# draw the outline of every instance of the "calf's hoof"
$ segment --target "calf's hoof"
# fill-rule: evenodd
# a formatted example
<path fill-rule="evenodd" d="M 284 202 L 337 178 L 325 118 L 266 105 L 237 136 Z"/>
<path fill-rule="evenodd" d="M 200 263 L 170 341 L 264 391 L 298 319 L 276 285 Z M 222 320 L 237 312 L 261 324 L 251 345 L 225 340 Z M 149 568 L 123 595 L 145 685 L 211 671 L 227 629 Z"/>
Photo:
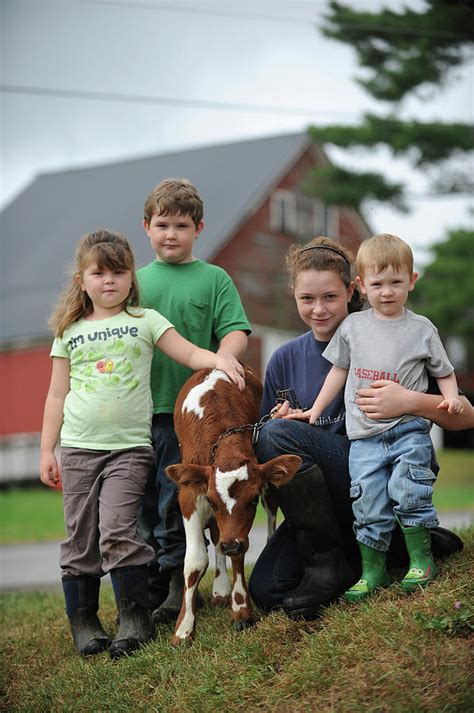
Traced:
<path fill-rule="evenodd" d="M 210 600 L 210 602 L 211 606 L 216 607 L 226 607 L 230 606 L 231 600 L 230 594 L 228 595 L 213 595 Z"/>
<path fill-rule="evenodd" d="M 234 622 L 234 627 L 236 631 L 242 631 L 247 629 L 253 626 L 255 624 L 254 623 L 253 619 L 243 619 L 235 621 Z"/>
<path fill-rule="evenodd" d="M 192 636 L 184 637 L 186 638 L 181 638 L 175 635 L 172 638 L 170 643 L 173 648 L 177 648 L 186 646 L 190 646 L 192 644 L 193 640 Z"/>

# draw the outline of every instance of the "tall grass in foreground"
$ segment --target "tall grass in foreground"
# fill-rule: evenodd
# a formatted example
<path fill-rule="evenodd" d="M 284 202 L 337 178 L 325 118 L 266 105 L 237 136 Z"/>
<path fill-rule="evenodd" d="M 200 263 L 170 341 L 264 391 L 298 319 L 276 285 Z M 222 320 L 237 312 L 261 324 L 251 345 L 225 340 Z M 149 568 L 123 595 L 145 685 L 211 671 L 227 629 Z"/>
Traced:
<path fill-rule="evenodd" d="M 265 616 L 257 613 L 256 627 L 237 634 L 231 627 L 228 610 L 206 607 L 199 613 L 196 639 L 192 646 L 174 650 L 169 646 L 172 626 L 158 630 L 156 640 L 131 658 L 112 663 L 106 653 L 86 661 L 74 653 L 59 593 L 14 594 L 2 596 L 2 637 L 1 641 L 3 709 L 11 711 L 137 711 L 157 712 L 262 710 L 267 711 L 308 711 L 346 713 L 473 711 L 474 707 L 473 678 L 474 527 L 464 531 L 465 551 L 440 564 L 439 576 L 427 590 L 405 596 L 395 584 L 358 606 L 339 603 L 330 607 L 322 618 L 314 622 L 295 622 L 276 612 Z M 115 609 L 110 588 L 103 589 L 101 611 L 106 630 L 115 631 Z M 209 597 L 210 579 L 207 575 L 201 590 Z"/>

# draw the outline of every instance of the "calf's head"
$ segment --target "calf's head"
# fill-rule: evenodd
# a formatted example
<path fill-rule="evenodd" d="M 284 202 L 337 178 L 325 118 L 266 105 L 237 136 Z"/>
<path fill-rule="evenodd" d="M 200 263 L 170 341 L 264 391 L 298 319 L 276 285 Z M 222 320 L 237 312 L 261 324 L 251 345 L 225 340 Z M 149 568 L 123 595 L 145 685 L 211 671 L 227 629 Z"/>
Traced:
<path fill-rule="evenodd" d="M 215 465 L 178 464 L 167 466 L 166 473 L 178 485 L 180 492 L 179 500 L 183 516 L 189 518 L 195 508 L 196 499 L 200 496 L 205 496 L 211 507 L 218 526 L 220 535 L 219 544 L 222 552 L 228 556 L 244 554 L 249 547 L 249 533 L 253 523 L 260 493 L 267 484 L 272 484 L 279 488 L 291 479 L 301 465 L 301 457 L 294 455 L 281 455 L 263 464 L 259 464 L 253 459 L 238 460 L 234 458 L 224 459 Z"/>

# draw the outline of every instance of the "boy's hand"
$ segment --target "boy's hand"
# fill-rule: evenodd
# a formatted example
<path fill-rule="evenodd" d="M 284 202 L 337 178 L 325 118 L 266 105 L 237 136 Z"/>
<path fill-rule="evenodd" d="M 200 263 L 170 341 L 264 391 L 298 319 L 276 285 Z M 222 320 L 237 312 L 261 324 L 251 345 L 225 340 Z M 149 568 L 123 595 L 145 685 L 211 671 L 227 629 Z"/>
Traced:
<path fill-rule="evenodd" d="M 61 490 L 62 488 L 60 470 L 54 453 L 50 452 L 41 453 L 40 462 L 40 478 L 42 483 L 51 488 Z"/>
<path fill-rule="evenodd" d="M 321 414 L 317 411 L 313 411 L 313 408 L 305 411 L 299 410 L 292 410 L 286 415 L 282 418 L 293 420 L 300 420 L 309 421 L 310 425 L 314 424 Z"/>
<path fill-rule="evenodd" d="M 238 387 L 240 391 L 243 391 L 245 387 L 245 375 L 244 368 L 236 358 L 232 355 L 218 352 L 216 355 L 217 359 L 216 368 L 225 372 Z"/>
<path fill-rule="evenodd" d="M 446 411 L 450 414 L 461 414 L 464 409 L 462 402 L 456 397 L 448 399 L 444 399 L 437 407 L 437 409 Z"/>

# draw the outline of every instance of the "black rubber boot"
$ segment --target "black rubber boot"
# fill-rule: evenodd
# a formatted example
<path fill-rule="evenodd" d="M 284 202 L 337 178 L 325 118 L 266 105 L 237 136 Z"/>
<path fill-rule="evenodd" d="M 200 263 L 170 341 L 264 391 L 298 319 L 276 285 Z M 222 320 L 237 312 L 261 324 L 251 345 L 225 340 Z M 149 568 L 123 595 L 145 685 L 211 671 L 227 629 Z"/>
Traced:
<path fill-rule="evenodd" d="M 66 576 L 62 578 L 62 583 L 66 605 L 66 609 L 76 650 L 82 655 L 86 656 L 100 653 L 109 647 L 110 641 L 97 615 L 99 603 L 100 577 L 82 576 Z"/>
<path fill-rule="evenodd" d="M 152 620 L 148 607 L 148 566 L 140 566 L 117 568 L 110 572 L 119 615 L 119 629 L 116 636 L 110 646 L 110 657 L 115 659 L 132 653 L 152 638 L 154 633 Z"/>
<path fill-rule="evenodd" d="M 165 600 L 169 592 L 171 570 L 162 571 L 158 563 L 154 562 L 148 566 L 148 608 L 151 613 L 160 606 Z"/>
<path fill-rule="evenodd" d="M 182 604 L 184 588 L 184 581 L 183 568 L 181 567 L 170 570 L 169 590 L 168 595 L 162 604 L 153 611 L 153 620 L 155 624 L 163 624 L 171 621 L 175 621 L 178 617 Z M 204 601 L 198 589 L 196 593 L 196 608 L 203 607 Z"/>
<path fill-rule="evenodd" d="M 314 465 L 309 469 L 296 475 L 285 485 L 278 489 L 279 504 L 289 526 L 295 534 L 297 546 L 304 569 L 304 574 L 297 588 L 288 593 L 283 600 L 282 608 L 289 617 L 311 619 L 320 615 L 321 609 L 342 595 L 358 578 L 349 565 L 344 552 L 341 535 L 328 489 L 323 476 L 318 466 Z"/>

